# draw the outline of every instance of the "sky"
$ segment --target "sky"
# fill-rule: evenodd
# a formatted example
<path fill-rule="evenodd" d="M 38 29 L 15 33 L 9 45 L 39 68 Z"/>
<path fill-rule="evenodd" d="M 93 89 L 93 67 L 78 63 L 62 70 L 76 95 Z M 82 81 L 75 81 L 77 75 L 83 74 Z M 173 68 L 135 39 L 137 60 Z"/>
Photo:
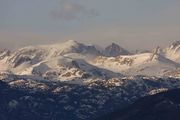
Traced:
<path fill-rule="evenodd" d="M 42 44 L 57 43 L 65 41 L 70 39 L 74 40 L 88 44 L 97 44 L 101 46 L 105 46 L 113 42 L 117 43 L 123 47 L 131 50 L 142 49 L 152 49 L 158 45 L 164 47 L 168 45 L 172 42 L 176 40 L 180 40 L 180 0 L 0 0 L 0 48 L 16 49 L 23 46 Z"/>

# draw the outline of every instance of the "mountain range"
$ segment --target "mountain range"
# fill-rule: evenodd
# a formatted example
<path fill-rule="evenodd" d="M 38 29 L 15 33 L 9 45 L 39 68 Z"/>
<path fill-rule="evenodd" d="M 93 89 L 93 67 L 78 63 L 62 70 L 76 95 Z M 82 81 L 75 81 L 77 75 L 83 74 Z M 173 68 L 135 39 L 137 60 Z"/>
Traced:
<path fill-rule="evenodd" d="M 1 52 L 0 57 L 0 71 L 7 72 L 17 75 L 27 75 L 36 76 L 48 79 L 55 80 L 69 80 L 78 79 L 99 78 L 111 78 L 119 76 L 132 76 L 136 75 L 159 76 L 179 76 L 180 58 L 180 41 L 173 42 L 169 47 L 162 49 L 158 48 L 156 53 L 152 52 L 133 54 L 118 45 L 114 43 L 102 50 L 97 49 L 95 45 L 86 45 L 72 40 L 68 40 L 67 42 L 49 45 L 44 45 L 24 47 L 11 52 L 7 50 Z"/>
<path fill-rule="evenodd" d="M 113 43 L 109 46 L 103 49 L 99 49 L 96 45 L 88 45 L 71 40 L 65 41 L 67 42 L 48 45 L 41 45 L 24 47 L 13 51 L 3 50 L 0 53 L 0 96 L 4 96 L 0 100 L 0 120 L 21 120 L 37 120 L 41 119 L 46 120 L 52 120 L 56 119 L 61 120 L 91 120 L 103 117 L 115 120 L 117 119 L 111 116 L 117 113 L 122 116 L 114 115 L 121 120 L 131 120 L 134 116 L 138 119 L 152 119 L 147 117 L 154 115 L 158 118 L 162 118 L 166 115 L 162 114 L 163 117 L 157 115 L 153 112 L 160 110 L 161 112 L 170 108 L 169 117 L 165 117 L 168 119 L 173 115 L 179 116 L 176 112 L 180 109 L 174 99 L 170 102 L 169 97 L 161 98 L 167 93 L 158 94 L 158 93 L 171 91 L 173 89 L 180 89 L 180 41 L 177 41 L 165 48 L 158 47 L 154 50 L 141 53 L 132 53 L 117 44 Z M 174 92 L 169 92 L 168 95 L 177 96 Z M 176 108 L 174 114 L 171 114 L 171 109 Z M 152 109 L 148 111 L 143 105 L 148 105 L 146 106 Z M 163 107 L 163 105 L 167 105 L 167 107 Z M 155 106 L 160 105 L 160 108 Z M 141 114 L 143 112 L 150 112 Z M 152 101 L 154 98 L 155 102 Z"/>

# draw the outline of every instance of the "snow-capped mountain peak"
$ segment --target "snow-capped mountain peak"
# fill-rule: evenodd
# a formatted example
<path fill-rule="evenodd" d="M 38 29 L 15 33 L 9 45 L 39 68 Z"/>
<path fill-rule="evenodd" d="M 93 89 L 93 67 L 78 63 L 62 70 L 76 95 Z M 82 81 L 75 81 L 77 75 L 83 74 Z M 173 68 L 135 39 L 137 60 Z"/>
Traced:
<path fill-rule="evenodd" d="M 68 40 L 64 43 L 74 46 L 73 45 L 81 44 L 77 42 L 78 41 L 72 40 Z"/>
<path fill-rule="evenodd" d="M 22 48 L 15 51 L 8 59 L 8 61 L 13 65 L 11 66 L 15 67 L 25 62 L 30 62 L 31 64 L 35 64 L 41 61 L 48 60 L 46 59 L 51 59 L 57 57 L 62 56 L 66 54 L 75 53 L 86 55 L 95 55 L 95 56 L 100 54 L 99 50 L 98 50 L 93 46 L 88 46 L 86 45 L 73 40 L 69 40 L 63 43 L 53 44 L 47 45 L 31 46 Z"/>
<path fill-rule="evenodd" d="M 104 51 L 105 56 L 110 56 L 115 57 L 121 55 L 127 55 L 130 53 L 128 51 L 118 45 L 119 44 L 112 43 L 112 44 L 106 47 Z"/>

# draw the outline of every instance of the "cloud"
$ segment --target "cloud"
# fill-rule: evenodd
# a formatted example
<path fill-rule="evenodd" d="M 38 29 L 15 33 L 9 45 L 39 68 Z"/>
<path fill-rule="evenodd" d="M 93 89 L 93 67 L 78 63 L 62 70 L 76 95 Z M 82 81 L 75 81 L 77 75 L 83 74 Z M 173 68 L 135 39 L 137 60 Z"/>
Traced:
<path fill-rule="evenodd" d="M 60 0 L 60 2 L 57 7 L 53 10 L 50 12 L 52 13 L 50 13 L 53 18 L 63 20 L 71 20 L 80 19 L 84 17 L 88 18 L 91 17 L 96 17 L 98 14 L 96 10 L 87 8 L 86 7 L 82 5 L 77 1 L 76 2 L 72 0 Z"/>

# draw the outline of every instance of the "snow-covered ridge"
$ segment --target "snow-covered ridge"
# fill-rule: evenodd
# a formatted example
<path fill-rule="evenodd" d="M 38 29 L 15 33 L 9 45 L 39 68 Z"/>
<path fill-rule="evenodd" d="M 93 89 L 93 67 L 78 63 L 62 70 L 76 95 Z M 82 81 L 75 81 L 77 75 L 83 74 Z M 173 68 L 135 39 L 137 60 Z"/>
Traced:
<path fill-rule="evenodd" d="M 9 59 L 8 60 L 11 64 L 12 62 L 12 66 L 15 67 L 19 65 L 24 62 L 29 62 L 30 60 L 32 64 L 34 64 L 40 61 L 47 59 L 49 59 L 60 56 L 70 53 L 79 53 L 84 54 L 97 55 L 101 53 L 93 46 L 87 46 L 85 45 L 72 40 L 70 40 L 68 41 L 63 43 L 57 44 L 48 45 L 32 46 L 26 47 L 19 49 L 13 53 Z"/>
<path fill-rule="evenodd" d="M 124 73 L 130 75 L 136 75 L 140 74 L 147 75 L 163 75 L 163 72 L 168 71 L 176 70 L 179 66 L 179 64 L 166 58 L 165 57 L 158 54 L 154 55 L 152 54 L 154 53 L 142 53 L 144 54 L 130 55 L 124 55 L 116 57 L 106 57 L 100 56 L 95 59 L 94 63 L 98 66 L 115 72 L 119 72 Z M 153 59 L 152 57 L 153 55 Z"/>
<path fill-rule="evenodd" d="M 123 73 L 123 75 L 137 75 L 160 76 L 179 76 L 179 64 L 178 59 L 174 58 L 179 58 L 180 54 L 179 54 L 179 42 L 176 42 L 166 49 L 161 51 L 159 47 L 153 52 L 149 52 L 145 53 L 130 55 L 128 51 L 118 45 L 113 43 L 105 49 L 106 53 L 104 50 L 97 49 L 97 45 L 86 45 L 73 40 L 69 40 L 63 43 L 46 45 L 42 45 L 25 47 L 19 49 L 11 53 L 8 51 L 1 52 L 0 55 L 0 71 L 7 71 L 17 75 L 31 75 L 40 77 L 51 80 L 59 80 L 63 81 L 79 79 L 81 81 L 85 79 L 94 78 L 100 78 L 107 79 L 115 77 L 121 77 Z M 171 53 L 172 58 L 168 53 Z"/>
<path fill-rule="evenodd" d="M 116 44 L 113 44 L 109 46 L 104 50 L 100 50 L 94 45 L 86 45 L 73 40 L 69 40 L 63 43 L 54 44 L 46 45 L 30 46 L 21 48 L 17 50 L 13 53 L 11 55 L 8 59 L 8 63 L 9 61 L 13 67 L 15 67 L 25 62 L 31 62 L 31 64 L 35 64 L 43 60 L 48 59 L 54 58 L 56 57 L 63 56 L 67 54 L 77 53 L 85 55 L 91 57 L 99 55 L 113 56 L 117 56 L 122 54 L 124 54 L 122 55 L 130 53 Z"/>
<path fill-rule="evenodd" d="M 17 75 L 21 75 L 34 76 L 34 78 L 43 79 L 63 81 L 75 80 L 83 81 L 84 79 L 93 78 L 101 78 L 105 79 L 114 77 L 118 77 L 123 76 L 119 73 L 117 73 L 101 68 L 99 68 L 91 64 L 89 64 L 90 59 L 92 59 L 94 55 L 95 56 L 101 55 L 101 51 L 97 50 L 95 46 L 91 45 L 85 45 L 72 40 L 65 41 L 67 42 L 56 44 L 46 45 L 30 46 L 21 48 L 17 50 L 5 59 L 1 60 L 0 62 L 4 67 L 5 63 L 7 67 L 3 68 L 3 70 L 1 66 L 1 70 L 5 71 L 9 71 L 14 74 Z"/>

